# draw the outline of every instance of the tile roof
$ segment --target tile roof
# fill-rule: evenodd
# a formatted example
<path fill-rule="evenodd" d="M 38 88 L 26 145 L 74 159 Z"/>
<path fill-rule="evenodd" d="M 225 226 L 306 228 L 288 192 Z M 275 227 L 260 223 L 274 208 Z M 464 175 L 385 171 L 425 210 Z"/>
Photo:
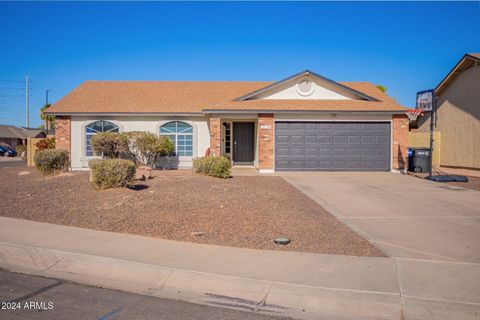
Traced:
<path fill-rule="evenodd" d="M 379 111 L 394 111 L 405 110 L 405 108 L 399 105 L 391 98 L 376 88 L 373 84 L 366 82 L 343 82 L 342 84 L 357 90 L 382 101 L 348 100 L 257 100 L 233 101 L 238 97 L 272 84 L 272 82 L 197 82 L 163 81 L 86 81 L 72 91 L 66 96 L 51 107 L 47 112 L 59 114 L 95 113 L 201 113 L 205 110 L 300 110 Z"/>

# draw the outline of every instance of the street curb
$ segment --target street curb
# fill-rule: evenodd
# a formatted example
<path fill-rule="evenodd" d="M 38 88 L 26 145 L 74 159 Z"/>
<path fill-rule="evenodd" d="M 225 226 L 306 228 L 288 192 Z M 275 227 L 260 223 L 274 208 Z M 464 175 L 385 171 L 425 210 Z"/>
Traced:
<path fill-rule="evenodd" d="M 401 311 L 398 294 L 394 293 L 327 288 L 247 278 L 181 269 L 85 254 L 24 245 L 0 242 L 0 267 L 10 271 L 63 279 L 79 283 L 140 294 L 215 306 L 274 315 L 279 315 L 302 319 L 376 319 L 380 316 L 384 319 L 399 319 Z"/>

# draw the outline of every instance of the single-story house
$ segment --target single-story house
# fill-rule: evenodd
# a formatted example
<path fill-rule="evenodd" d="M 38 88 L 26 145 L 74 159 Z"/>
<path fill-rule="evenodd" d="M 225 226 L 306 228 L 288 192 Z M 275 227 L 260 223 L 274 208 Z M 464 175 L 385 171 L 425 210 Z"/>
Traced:
<path fill-rule="evenodd" d="M 455 168 L 480 170 L 480 53 L 473 53 L 464 55 L 454 67 L 436 87 L 435 92 L 438 98 L 436 127 L 434 128 L 436 141 L 434 147 L 434 153 L 440 154 L 434 157 L 437 166 Z M 430 130 L 430 116 L 428 112 L 424 116 L 420 116 L 416 128 L 412 128 L 413 137 L 418 136 L 422 133 L 427 137 Z M 430 142 L 427 138 L 423 138 L 423 146 L 428 147 Z M 414 145 L 420 148 L 421 145 Z"/>
<path fill-rule="evenodd" d="M 175 145 L 175 155 L 179 167 L 192 167 L 192 158 L 204 156 L 207 152 L 213 155 L 223 155 L 231 158 L 234 166 L 253 166 L 263 173 L 278 171 L 379 171 L 404 170 L 407 162 L 407 147 L 408 121 L 405 113 L 406 109 L 369 82 L 337 82 L 307 70 L 277 82 L 203 82 L 151 81 L 86 81 L 76 88 L 50 108 L 48 113 L 56 116 L 56 147 L 70 151 L 72 169 L 88 168 L 88 163 L 95 155 L 90 143 L 92 135 L 99 132 L 146 131 L 170 137 Z"/>
<path fill-rule="evenodd" d="M 41 129 L 34 128 L 18 127 L 10 125 L 0 125 L 0 144 L 5 144 L 15 148 L 18 144 L 19 145 L 25 144 L 28 137 L 35 138 L 45 138 L 46 136 L 45 132 Z"/>

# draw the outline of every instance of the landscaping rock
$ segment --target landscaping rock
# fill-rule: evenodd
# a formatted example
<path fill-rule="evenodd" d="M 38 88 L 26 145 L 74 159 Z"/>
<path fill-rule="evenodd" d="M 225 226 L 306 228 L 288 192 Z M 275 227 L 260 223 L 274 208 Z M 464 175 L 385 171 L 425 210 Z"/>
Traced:
<path fill-rule="evenodd" d="M 0 194 L 4 195 L 0 215 L 10 217 L 115 232 L 120 232 L 158 238 L 226 246 L 260 249 L 294 251 L 361 256 L 385 256 L 381 251 L 330 214 L 314 201 L 278 176 L 239 176 L 232 179 L 221 179 L 192 173 L 191 170 L 164 170 L 155 172 L 155 178 L 136 184 L 134 188 L 112 189 L 97 193 L 90 185 L 88 172 L 74 172 L 61 178 L 45 178 L 33 168 L 18 168 L 1 169 L 2 178 L 10 183 L 0 184 Z M 294 241 L 287 245 L 278 245 L 272 240 L 285 234 Z M 18 179 L 20 171 L 27 171 L 31 174 Z"/>
<path fill-rule="evenodd" d="M 139 166 L 136 170 L 136 174 L 135 179 L 145 181 L 153 177 L 152 170 L 153 169 L 147 166 Z"/>

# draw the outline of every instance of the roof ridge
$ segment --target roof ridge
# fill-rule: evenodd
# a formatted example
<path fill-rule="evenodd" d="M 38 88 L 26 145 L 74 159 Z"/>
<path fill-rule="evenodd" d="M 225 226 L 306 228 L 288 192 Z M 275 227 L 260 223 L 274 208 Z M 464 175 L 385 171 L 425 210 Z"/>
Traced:
<path fill-rule="evenodd" d="M 141 82 L 164 83 L 270 83 L 274 81 L 260 81 L 248 80 L 244 81 L 240 80 L 84 80 L 84 82 L 137 82 Z"/>

